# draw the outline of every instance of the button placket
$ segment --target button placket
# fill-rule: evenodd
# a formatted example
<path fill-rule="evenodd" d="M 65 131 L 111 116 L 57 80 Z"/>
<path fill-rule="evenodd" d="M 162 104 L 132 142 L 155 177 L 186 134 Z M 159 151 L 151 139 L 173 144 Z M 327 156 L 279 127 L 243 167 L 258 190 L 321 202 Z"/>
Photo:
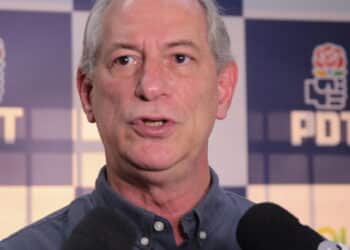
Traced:
<path fill-rule="evenodd" d="M 149 245 L 150 241 L 148 237 L 143 236 L 140 240 L 140 242 L 141 246 L 146 247 Z"/>
<path fill-rule="evenodd" d="M 156 232 L 160 232 L 164 231 L 165 227 L 165 226 L 164 222 L 160 221 L 156 221 L 153 225 L 153 227 Z"/>
<path fill-rule="evenodd" d="M 201 230 L 200 232 L 199 230 L 198 236 L 200 240 L 206 240 L 207 238 L 207 232 L 203 230 Z"/>

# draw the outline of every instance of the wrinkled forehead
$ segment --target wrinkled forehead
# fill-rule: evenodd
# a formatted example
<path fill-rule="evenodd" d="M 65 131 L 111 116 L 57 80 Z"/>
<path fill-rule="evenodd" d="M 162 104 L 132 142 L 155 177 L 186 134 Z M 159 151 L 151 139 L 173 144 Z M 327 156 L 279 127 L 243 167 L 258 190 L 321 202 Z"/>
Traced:
<path fill-rule="evenodd" d="M 185 8 L 190 9 L 196 7 L 200 7 L 201 5 L 199 0 L 111 0 L 111 4 L 109 5 L 114 5 L 126 10 L 133 7 L 146 3 L 153 3 L 157 5 L 166 5 L 175 4 L 180 5 Z"/>
<path fill-rule="evenodd" d="M 201 44 L 205 43 L 204 48 L 208 47 L 208 28 L 205 10 L 201 5 L 198 0 L 112 0 L 106 11 L 102 20 L 102 39 L 100 45 L 104 46 L 113 40 L 127 40 L 140 43 L 151 40 L 156 41 L 159 45 L 166 41 L 173 40 L 194 40 Z"/>
<path fill-rule="evenodd" d="M 173 2 L 177 2 L 185 6 L 191 7 L 193 3 L 197 2 L 198 4 L 198 0 L 168 0 L 162 1 L 154 0 L 151 2 L 166 2 L 170 3 Z M 143 0 L 114 0 L 114 2 L 120 2 L 123 6 L 127 7 L 137 3 L 139 3 Z"/>
<path fill-rule="evenodd" d="M 174 13 L 178 13 L 179 14 L 183 12 L 189 15 L 194 16 L 199 18 L 204 16 L 204 9 L 202 5 L 199 0 L 112 0 L 108 7 L 106 11 L 105 16 L 111 15 L 114 16 L 131 16 L 146 14 L 148 14 L 144 12 L 155 12 L 155 10 L 166 9 L 172 9 Z M 158 15 L 156 13 L 152 17 L 154 21 L 158 21 L 157 20 Z"/>

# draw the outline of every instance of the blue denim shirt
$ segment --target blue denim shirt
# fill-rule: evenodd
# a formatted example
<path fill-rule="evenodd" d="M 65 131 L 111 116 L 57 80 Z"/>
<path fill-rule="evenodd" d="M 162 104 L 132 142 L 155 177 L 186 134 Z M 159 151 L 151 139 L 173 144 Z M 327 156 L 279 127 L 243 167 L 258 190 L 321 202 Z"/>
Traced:
<path fill-rule="evenodd" d="M 69 236 L 74 228 L 89 211 L 96 207 L 108 207 L 118 209 L 123 213 L 134 223 L 138 226 L 138 231 L 139 239 L 135 244 L 134 249 L 150 249 L 157 250 L 180 249 L 186 249 L 193 250 L 197 249 L 210 250 L 240 250 L 236 238 L 236 228 L 239 220 L 242 215 L 253 203 L 236 194 L 222 189 L 219 185 L 217 176 L 213 170 L 211 170 L 211 185 L 209 191 L 193 210 L 189 211 L 181 220 L 181 225 L 186 239 L 181 245 L 177 247 L 174 240 L 170 223 L 165 219 L 151 212 L 138 207 L 132 204 L 113 191 L 106 179 L 106 169 L 103 167 L 96 181 L 96 188 L 92 193 L 78 198 L 66 207 L 23 229 L 0 242 L 0 250 L 57 250 L 61 248 L 62 244 Z M 146 247 L 141 244 L 141 237 L 146 237 L 149 241 Z M 154 223 L 162 224 L 162 230 L 155 230 Z"/>

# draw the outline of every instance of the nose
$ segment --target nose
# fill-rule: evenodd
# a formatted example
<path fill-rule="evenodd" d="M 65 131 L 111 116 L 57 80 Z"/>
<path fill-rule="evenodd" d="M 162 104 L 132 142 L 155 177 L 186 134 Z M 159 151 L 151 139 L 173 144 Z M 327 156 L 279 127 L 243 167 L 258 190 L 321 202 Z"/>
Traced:
<path fill-rule="evenodd" d="M 155 60 L 147 60 L 143 66 L 143 70 L 135 91 L 136 96 L 145 101 L 152 101 L 164 96 L 168 95 L 167 83 L 165 79 L 167 78 L 161 64 Z"/>

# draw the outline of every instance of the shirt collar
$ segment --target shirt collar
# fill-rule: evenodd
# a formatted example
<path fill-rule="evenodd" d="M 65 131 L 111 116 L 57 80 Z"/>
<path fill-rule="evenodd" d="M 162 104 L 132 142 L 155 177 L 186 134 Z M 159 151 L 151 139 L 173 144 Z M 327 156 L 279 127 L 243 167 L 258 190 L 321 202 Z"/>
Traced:
<path fill-rule="evenodd" d="M 192 210 L 185 214 L 181 221 L 181 224 L 185 233 L 189 239 L 197 237 L 199 232 L 202 231 L 209 233 L 213 232 L 215 229 L 222 221 L 216 218 L 222 218 L 222 216 L 214 216 L 217 215 L 224 214 L 224 210 L 228 208 L 225 206 L 227 197 L 223 189 L 219 185 L 219 181 L 217 175 L 213 169 L 210 169 L 211 179 L 211 183 L 207 193 Z M 113 208 L 117 209 L 123 213 L 140 229 L 143 234 L 150 235 L 152 234 L 152 225 L 158 216 L 149 211 L 134 205 L 113 190 L 107 181 L 106 174 L 106 168 L 103 166 L 96 181 L 96 188 L 93 194 L 96 198 L 98 206 Z"/>
<path fill-rule="evenodd" d="M 97 206 L 101 206 L 116 209 L 127 217 L 130 218 L 131 222 L 135 224 L 144 234 L 150 234 L 152 229 L 152 224 L 155 219 L 155 214 L 140 207 L 136 206 L 124 198 L 117 192 L 114 191 L 108 182 L 107 179 L 106 167 L 103 167 L 100 172 L 95 184 L 95 190 L 93 195 L 96 197 L 97 202 Z"/>
<path fill-rule="evenodd" d="M 204 196 L 193 210 L 199 220 L 199 226 L 198 230 L 203 231 L 207 233 L 212 233 L 216 227 L 223 223 L 222 219 L 226 219 L 223 216 L 228 208 L 227 204 L 228 204 L 227 200 L 228 198 L 223 189 L 219 185 L 219 180 L 217 175 L 211 167 L 210 171 L 211 177 L 211 182 L 210 187 L 206 195 Z M 236 213 L 239 213 L 238 208 Z"/>

